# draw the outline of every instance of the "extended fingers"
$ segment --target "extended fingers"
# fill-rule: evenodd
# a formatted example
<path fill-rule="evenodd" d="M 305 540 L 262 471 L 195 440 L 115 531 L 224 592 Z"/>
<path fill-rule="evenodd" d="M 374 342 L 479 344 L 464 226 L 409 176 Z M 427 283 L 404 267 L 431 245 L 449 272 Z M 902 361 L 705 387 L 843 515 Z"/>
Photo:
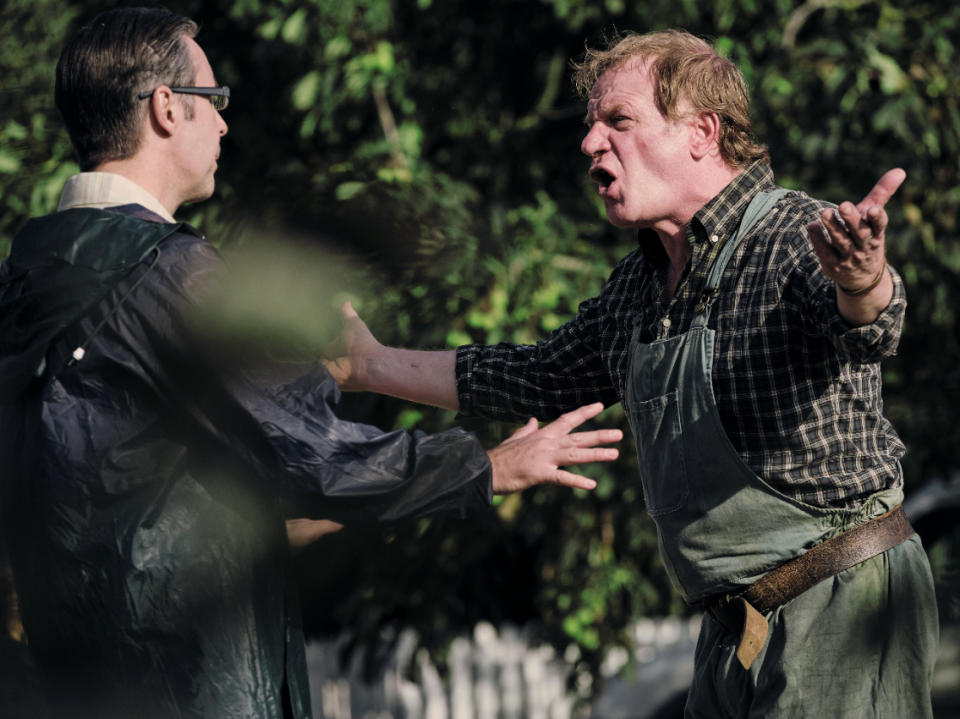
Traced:
<path fill-rule="evenodd" d="M 561 466 L 599 462 L 612 461 L 617 459 L 619 455 L 619 451 L 615 448 L 595 447 L 582 447 L 584 448 L 571 447 L 562 452 L 559 457 L 556 457 L 556 463 Z"/>
<path fill-rule="evenodd" d="M 592 404 L 586 405 L 570 412 L 564 414 L 549 424 L 544 426 L 542 430 L 552 435 L 567 434 L 584 422 L 598 415 L 603 411 L 604 407 L 602 403 L 597 402 Z"/>
<path fill-rule="evenodd" d="M 875 249 L 879 244 L 886 227 L 888 220 L 884 207 L 906 178 L 906 173 L 899 167 L 885 173 L 860 203 L 842 202 L 833 213 L 828 210 L 822 213 L 821 217 L 824 233 L 819 233 L 812 227 L 808 228 L 812 238 L 829 244 L 834 252 L 842 258 L 857 249 Z"/>
<path fill-rule="evenodd" d="M 871 207 L 876 206 L 882 208 L 897 190 L 906 178 L 906 174 L 904 170 L 900 168 L 895 168 L 888 171 L 880 178 L 876 184 L 858 205 L 857 210 L 864 212 Z"/>
<path fill-rule="evenodd" d="M 568 487 L 589 490 L 596 488 L 596 481 L 592 479 L 560 469 L 556 471 L 555 479 L 555 483 L 559 485 Z"/>
<path fill-rule="evenodd" d="M 336 532 L 343 528 L 342 524 L 327 519 L 315 520 L 303 518 L 285 520 L 288 540 L 293 549 L 302 549 L 325 535 Z"/>
<path fill-rule="evenodd" d="M 592 447 L 597 445 L 608 444 L 621 441 L 623 437 L 622 431 L 618 429 L 601 429 L 595 430 L 567 434 L 566 440 L 576 447 Z"/>
<path fill-rule="evenodd" d="M 351 301 L 345 301 L 342 305 L 340 309 L 341 317 L 344 322 L 359 317 L 352 305 Z"/>
<path fill-rule="evenodd" d="M 598 446 L 620 441 L 623 433 L 617 429 L 605 429 L 587 432 L 575 433 L 551 440 L 555 443 L 553 449 L 549 450 L 551 462 L 558 466 L 572 465 L 596 462 L 603 462 L 616 460 L 619 455 L 619 450 L 614 448 Z"/>

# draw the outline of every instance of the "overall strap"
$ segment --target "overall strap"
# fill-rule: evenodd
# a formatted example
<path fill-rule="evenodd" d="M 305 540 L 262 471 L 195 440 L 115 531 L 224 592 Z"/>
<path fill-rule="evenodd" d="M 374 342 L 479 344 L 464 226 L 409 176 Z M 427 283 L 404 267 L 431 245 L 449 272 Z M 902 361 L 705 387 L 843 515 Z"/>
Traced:
<path fill-rule="evenodd" d="M 757 193 L 747 207 L 736 231 L 733 235 L 723 246 L 714 261 L 704 286 L 703 297 L 695 310 L 699 313 L 692 324 L 705 326 L 723 273 L 735 250 L 743 239 L 761 218 L 765 216 L 781 198 L 791 191 L 783 188 L 777 188 L 771 191 Z"/>

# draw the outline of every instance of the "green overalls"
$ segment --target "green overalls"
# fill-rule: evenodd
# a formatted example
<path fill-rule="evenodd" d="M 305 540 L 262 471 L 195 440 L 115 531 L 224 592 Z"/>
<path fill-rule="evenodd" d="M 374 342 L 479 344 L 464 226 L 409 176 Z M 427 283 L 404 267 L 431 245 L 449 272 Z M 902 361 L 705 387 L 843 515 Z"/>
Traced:
<path fill-rule="evenodd" d="M 634 331 L 624 403 L 635 437 L 645 504 L 657 526 L 660 551 L 672 582 L 690 605 L 745 586 L 814 545 L 884 513 L 902 503 L 902 489 L 896 488 L 875 493 L 856 509 L 825 509 L 799 502 L 775 490 L 746 466 L 726 435 L 714 400 L 711 377 L 715 331 L 707 327 L 712 303 L 701 301 L 688 332 L 643 344 Z M 929 691 L 938 633 L 932 578 L 925 553 L 917 536 L 821 583 L 766 615 L 769 627 L 766 643 L 748 670 L 734 658 L 739 639 L 705 614 L 696 654 L 695 673 L 686 708 L 685 717 L 817 717 L 881 717 L 919 719 L 931 716 Z M 758 220 L 772 210 L 785 190 L 759 194 L 750 204 L 736 233 L 725 243 L 708 278 L 704 297 L 711 297 L 736 246 Z"/>

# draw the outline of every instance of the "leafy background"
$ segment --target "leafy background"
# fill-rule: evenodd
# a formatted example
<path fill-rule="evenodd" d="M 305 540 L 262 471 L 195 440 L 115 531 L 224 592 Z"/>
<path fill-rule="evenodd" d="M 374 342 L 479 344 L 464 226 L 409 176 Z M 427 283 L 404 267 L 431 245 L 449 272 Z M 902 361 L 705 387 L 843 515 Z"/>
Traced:
<path fill-rule="evenodd" d="M 678 26 L 709 38 L 740 65 L 753 91 L 756 135 L 770 146 L 778 182 L 832 200 L 859 199 L 889 167 L 905 167 L 908 180 L 892 203 L 889 257 L 906 279 L 910 306 L 899 356 L 885 366 L 887 412 L 910 449 L 904 461 L 908 493 L 954 471 L 959 432 L 960 347 L 957 328 L 960 117 L 957 63 L 960 5 L 926 0 L 898 3 L 857 0 L 649 0 L 643 3 L 603 0 L 222 0 L 170 2 L 168 8 L 195 18 L 218 79 L 233 89 L 215 198 L 179 212 L 230 252 L 267 252 L 279 262 L 285 246 L 296 248 L 291 268 L 265 274 L 260 293 L 242 312 L 263 313 L 272 338 L 321 345 L 336 331 L 338 303 L 351 298 L 381 340 L 396 345 L 443 348 L 466 342 L 530 342 L 570 318 L 580 301 L 596 293 L 616 259 L 631 249 L 633 237 L 606 224 L 581 155 L 583 104 L 570 90 L 568 62 L 613 29 L 642 31 Z M 352 527 L 302 553 L 298 561 L 307 627 L 314 634 L 350 629 L 357 643 L 381 648 L 409 624 L 440 660 L 451 634 L 480 620 L 526 622 L 540 638 L 562 649 L 576 645 L 582 672 L 595 673 L 606 649 L 626 640 L 625 627 L 639 616 L 684 612 L 661 571 L 653 526 L 642 509 L 629 443 L 619 463 L 587 470 L 600 481 L 594 493 L 541 489 L 505 499 L 489 517 L 469 522 L 426 521 L 388 528 Z M 53 67 L 66 34 L 106 6 L 85 0 L 5 0 L 0 15 L 0 257 L 25 218 L 52 210 L 64 180 L 77 169 L 52 99 Z M 382 426 L 435 430 L 459 421 L 492 445 L 512 430 L 385 398 L 355 394 L 345 398 L 341 414 Z M 947 577 L 958 547 L 955 531 L 951 546 L 933 553 L 938 577 Z M 956 595 L 943 588 L 942 611 L 960 616 Z M 605 426 L 626 426 L 618 406 L 599 419 Z"/>

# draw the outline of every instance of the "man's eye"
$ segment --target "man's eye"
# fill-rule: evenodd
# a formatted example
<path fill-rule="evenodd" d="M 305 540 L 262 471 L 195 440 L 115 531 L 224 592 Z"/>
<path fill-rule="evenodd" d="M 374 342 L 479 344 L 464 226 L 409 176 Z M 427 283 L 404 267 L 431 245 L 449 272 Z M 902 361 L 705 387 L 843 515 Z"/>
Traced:
<path fill-rule="evenodd" d="M 610 124 L 615 125 L 620 125 L 630 120 L 627 116 L 619 115 L 615 115 L 610 118 Z"/>

